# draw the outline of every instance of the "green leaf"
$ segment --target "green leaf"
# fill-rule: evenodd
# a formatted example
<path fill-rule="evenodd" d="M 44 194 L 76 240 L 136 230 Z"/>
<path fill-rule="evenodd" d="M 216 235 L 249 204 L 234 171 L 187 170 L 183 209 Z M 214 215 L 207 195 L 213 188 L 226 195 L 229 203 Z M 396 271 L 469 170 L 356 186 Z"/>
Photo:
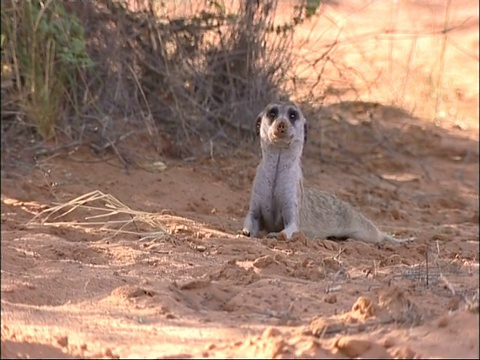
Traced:
<path fill-rule="evenodd" d="M 315 15 L 316 11 L 319 7 L 321 3 L 321 0 L 307 0 L 306 3 L 306 17 L 308 18 L 314 15 Z"/>

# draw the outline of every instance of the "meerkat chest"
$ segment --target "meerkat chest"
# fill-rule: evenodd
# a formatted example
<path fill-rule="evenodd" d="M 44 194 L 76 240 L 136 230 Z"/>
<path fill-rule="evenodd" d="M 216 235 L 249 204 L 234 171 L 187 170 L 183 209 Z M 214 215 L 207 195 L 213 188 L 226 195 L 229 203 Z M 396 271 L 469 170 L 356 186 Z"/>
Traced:
<path fill-rule="evenodd" d="M 297 196 L 298 183 L 301 178 L 301 171 L 298 166 L 287 158 L 285 160 L 279 155 L 275 161 L 270 161 L 262 163 L 259 169 L 259 180 L 261 184 L 258 189 L 259 193 L 258 195 L 262 197 L 262 203 L 261 210 L 264 226 L 269 231 L 280 231 L 284 226 L 284 216 L 286 207 L 293 202 L 298 202 L 293 198 Z"/>

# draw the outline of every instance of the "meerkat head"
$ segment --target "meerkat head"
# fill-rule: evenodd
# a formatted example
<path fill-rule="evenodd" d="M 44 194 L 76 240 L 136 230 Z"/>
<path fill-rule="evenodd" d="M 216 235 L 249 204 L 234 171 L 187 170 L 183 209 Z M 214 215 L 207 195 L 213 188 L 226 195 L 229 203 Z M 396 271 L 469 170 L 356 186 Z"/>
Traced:
<path fill-rule="evenodd" d="M 306 119 L 298 107 L 294 103 L 288 102 L 272 102 L 258 115 L 255 124 L 256 135 L 260 137 L 263 143 L 278 145 L 283 147 L 287 147 L 294 142 L 301 142 L 303 145 L 307 139 L 307 128 Z"/>

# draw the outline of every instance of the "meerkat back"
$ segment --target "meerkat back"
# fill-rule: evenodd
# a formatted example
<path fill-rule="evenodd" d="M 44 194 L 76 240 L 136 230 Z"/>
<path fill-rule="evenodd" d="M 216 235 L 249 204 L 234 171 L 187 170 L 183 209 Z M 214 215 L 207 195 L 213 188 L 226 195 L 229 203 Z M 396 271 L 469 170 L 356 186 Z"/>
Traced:
<path fill-rule="evenodd" d="M 363 241 L 376 243 L 382 241 L 383 235 L 373 223 L 359 212 L 354 209 L 351 205 L 343 201 L 333 194 L 327 192 L 306 188 L 304 191 L 304 196 L 302 197 L 301 226 L 306 235 L 311 237 L 315 236 L 319 238 L 345 239 L 350 238 Z"/>

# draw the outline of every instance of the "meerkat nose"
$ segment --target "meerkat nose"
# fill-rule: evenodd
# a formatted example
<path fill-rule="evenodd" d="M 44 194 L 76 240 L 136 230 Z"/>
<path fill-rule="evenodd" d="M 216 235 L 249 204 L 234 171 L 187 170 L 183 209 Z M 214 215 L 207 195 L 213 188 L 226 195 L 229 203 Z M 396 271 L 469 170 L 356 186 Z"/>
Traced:
<path fill-rule="evenodd" d="M 279 123 L 277 127 L 277 131 L 281 132 L 280 133 L 280 134 L 284 134 L 287 131 L 288 125 L 285 121 L 283 121 Z"/>

